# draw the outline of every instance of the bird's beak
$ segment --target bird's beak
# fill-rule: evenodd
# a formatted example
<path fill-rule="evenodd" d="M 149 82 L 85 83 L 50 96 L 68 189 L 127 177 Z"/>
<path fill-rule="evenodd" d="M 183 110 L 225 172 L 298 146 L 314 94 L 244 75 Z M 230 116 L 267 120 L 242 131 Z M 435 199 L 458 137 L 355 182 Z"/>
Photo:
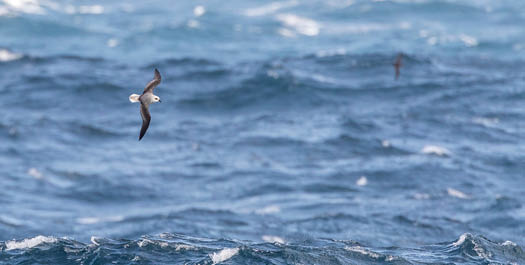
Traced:
<path fill-rule="evenodd" d="M 161 103 L 162 102 L 159 98 L 159 103 Z"/>

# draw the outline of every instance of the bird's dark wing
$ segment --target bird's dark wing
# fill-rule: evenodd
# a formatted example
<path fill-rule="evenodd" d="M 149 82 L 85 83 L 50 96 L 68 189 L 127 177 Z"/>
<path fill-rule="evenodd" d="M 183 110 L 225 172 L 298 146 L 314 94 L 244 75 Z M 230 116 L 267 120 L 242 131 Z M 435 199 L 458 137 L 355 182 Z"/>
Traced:
<path fill-rule="evenodd" d="M 154 71 L 154 79 L 149 82 L 146 86 L 144 90 L 143 94 L 148 93 L 153 93 L 154 88 L 161 82 L 161 76 L 158 70 L 156 68 Z"/>
<path fill-rule="evenodd" d="M 143 120 L 139 138 L 139 142 L 142 139 L 146 132 L 149 126 L 151 118 L 151 116 L 148 109 L 148 106 L 147 106 L 141 102 L 141 112 L 142 120 Z"/>

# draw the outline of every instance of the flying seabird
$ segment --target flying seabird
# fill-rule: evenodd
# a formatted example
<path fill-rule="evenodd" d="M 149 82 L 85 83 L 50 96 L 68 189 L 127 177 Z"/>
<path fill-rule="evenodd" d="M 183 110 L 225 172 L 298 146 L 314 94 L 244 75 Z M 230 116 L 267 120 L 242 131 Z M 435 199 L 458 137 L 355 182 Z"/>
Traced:
<path fill-rule="evenodd" d="M 152 93 L 154 89 L 161 81 L 161 77 L 159 72 L 156 68 L 154 72 L 154 78 L 146 86 L 142 94 L 142 95 L 133 94 L 128 97 L 131 102 L 140 102 L 141 105 L 140 108 L 142 119 L 142 125 L 139 137 L 139 142 L 143 138 L 149 126 L 151 118 L 149 111 L 149 104 L 157 102 L 161 102 L 160 98 Z"/>
<path fill-rule="evenodd" d="M 399 77 L 400 73 L 400 69 L 402 66 L 401 59 L 402 61 L 402 53 L 399 53 L 395 62 L 393 65 L 395 69 L 395 79 L 397 80 Z"/>

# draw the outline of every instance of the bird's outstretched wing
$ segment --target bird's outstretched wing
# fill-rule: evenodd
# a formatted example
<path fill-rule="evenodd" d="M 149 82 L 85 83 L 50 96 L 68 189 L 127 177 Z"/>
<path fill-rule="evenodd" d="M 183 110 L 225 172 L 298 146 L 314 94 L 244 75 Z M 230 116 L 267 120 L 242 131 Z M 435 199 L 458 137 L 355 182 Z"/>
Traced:
<path fill-rule="evenodd" d="M 146 132 L 149 126 L 151 118 L 151 116 L 148 109 L 148 106 L 147 106 L 141 102 L 141 109 L 140 107 L 142 119 L 143 120 L 139 138 L 139 142 L 142 139 Z"/>
<path fill-rule="evenodd" d="M 161 76 L 158 70 L 155 67 L 154 74 L 154 79 L 149 82 L 146 86 L 144 90 L 143 94 L 148 93 L 153 93 L 154 88 L 161 82 Z"/>

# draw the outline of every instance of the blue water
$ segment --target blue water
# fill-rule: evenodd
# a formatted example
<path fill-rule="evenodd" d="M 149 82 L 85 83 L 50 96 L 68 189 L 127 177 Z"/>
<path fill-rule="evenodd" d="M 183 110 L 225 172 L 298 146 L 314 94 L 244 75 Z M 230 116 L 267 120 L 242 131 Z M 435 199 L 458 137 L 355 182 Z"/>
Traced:
<path fill-rule="evenodd" d="M 0 2 L 0 231 L 0 264 L 475 264 L 525 264 L 525 2 L 476 0 L 294 1 L 114 1 L 12 0 Z M 153 69 L 158 67 L 164 79 L 155 92 L 163 101 L 151 106 L 152 121 L 146 136 L 138 142 L 141 121 L 138 105 L 129 102 L 128 95 L 141 92 L 153 76 Z M 403 53 L 401 76 L 396 82 L 392 65 L 399 53 Z"/>

